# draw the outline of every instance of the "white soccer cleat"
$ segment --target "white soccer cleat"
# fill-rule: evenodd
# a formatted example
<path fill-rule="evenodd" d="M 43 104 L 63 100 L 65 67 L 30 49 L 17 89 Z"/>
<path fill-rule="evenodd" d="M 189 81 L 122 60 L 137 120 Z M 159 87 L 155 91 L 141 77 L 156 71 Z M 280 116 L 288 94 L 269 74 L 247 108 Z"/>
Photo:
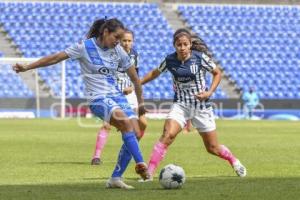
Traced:
<path fill-rule="evenodd" d="M 239 177 L 245 177 L 247 173 L 247 171 L 245 167 L 245 165 L 244 167 L 238 159 L 237 161 L 235 161 L 232 165 L 233 168 L 236 173 Z"/>
<path fill-rule="evenodd" d="M 142 178 L 138 180 L 138 182 L 143 183 L 148 182 L 152 182 L 153 181 L 153 177 L 151 175 L 150 177 L 146 179 L 142 179 Z"/>
<path fill-rule="evenodd" d="M 106 183 L 106 188 L 114 188 L 129 189 L 134 189 L 134 187 L 126 184 L 123 182 L 121 178 L 110 178 Z"/>

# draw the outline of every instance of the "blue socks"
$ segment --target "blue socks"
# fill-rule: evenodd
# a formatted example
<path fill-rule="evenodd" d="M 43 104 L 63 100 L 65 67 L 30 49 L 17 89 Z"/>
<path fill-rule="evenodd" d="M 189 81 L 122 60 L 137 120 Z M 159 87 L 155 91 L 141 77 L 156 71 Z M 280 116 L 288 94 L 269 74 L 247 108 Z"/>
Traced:
<path fill-rule="evenodd" d="M 144 162 L 140 149 L 138 143 L 138 141 L 134 132 L 127 132 L 122 134 L 122 138 L 126 148 L 130 152 L 134 159 L 136 163 Z"/>
<path fill-rule="evenodd" d="M 126 148 L 125 144 L 123 144 L 119 153 L 118 160 L 115 168 L 113 172 L 112 177 L 121 177 L 125 171 L 132 157 L 132 156 L 128 150 Z"/>
<path fill-rule="evenodd" d="M 133 157 L 136 163 L 144 162 L 143 159 L 142 155 L 139 148 L 138 141 L 134 132 L 130 132 L 122 134 L 122 138 L 124 142 L 119 153 L 118 160 L 118 161 L 112 175 L 112 177 L 121 177 L 125 171 L 133 155 Z"/>

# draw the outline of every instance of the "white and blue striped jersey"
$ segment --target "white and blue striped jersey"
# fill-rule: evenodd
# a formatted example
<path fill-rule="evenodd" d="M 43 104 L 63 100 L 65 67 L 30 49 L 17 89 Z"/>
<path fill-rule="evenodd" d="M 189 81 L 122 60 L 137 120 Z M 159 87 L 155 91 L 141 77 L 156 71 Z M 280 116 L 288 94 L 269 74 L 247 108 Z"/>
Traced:
<path fill-rule="evenodd" d="M 93 100 L 99 98 L 103 98 L 109 96 L 115 96 L 120 95 L 120 91 L 117 86 L 116 75 L 117 69 L 120 68 L 126 71 L 130 67 L 134 65 L 134 62 L 130 58 L 123 48 L 119 45 L 113 48 L 103 48 L 99 47 L 96 43 L 96 38 L 92 38 L 83 41 L 68 48 L 64 50 L 68 56 L 73 59 L 78 59 L 81 67 L 81 72 L 85 85 L 86 95 L 89 100 Z"/>
<path fill-rule="evenodd" d="M 119 67 L 117 71 L 117 80 L 118 88 L 121 90 L 119 91 L 123 91 L 125 88 L 133 86 L 132 85 L 132 83 L 129 77 L 124 69 L 125 68 Z M 138 74 L 138 53 L 133 49 L 132 48 L 128 54 L 130 57 L 132 63 L 133 61 L 136 68 Z"/>
<path fill-rule="evenodd" d="M 216 68 L 216 65 L 211 58 L 210 58 L 205 54 L 201 52 L 195 51 L 191 51 L 191 57 L 187 61 L 183 62 L 177 59 L 177 55 L 176 52 L 172 54 L 168 55 L 158 68 L 159 71 L 162 72 L 169 71 L 172 75 L 173 80 L 174 84 L 175 93 L 174 98 L 174 102 L 180 103 L 184 105 L 198 109 L 203 109 L 207 108 L 211 106 L 209 100 L 200 101 L 194 96 L 197 94 L 206 90 L 207 90 L 205 79 L 206 73 L 207 71 L 211 72 L 212 70 Z"/>

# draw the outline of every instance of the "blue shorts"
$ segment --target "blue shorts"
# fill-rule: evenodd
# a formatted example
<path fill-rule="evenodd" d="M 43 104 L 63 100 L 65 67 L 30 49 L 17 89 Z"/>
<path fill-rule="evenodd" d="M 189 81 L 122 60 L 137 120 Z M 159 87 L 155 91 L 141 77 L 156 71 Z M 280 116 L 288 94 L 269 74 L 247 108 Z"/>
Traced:
<path fill-rule="evenodd" d="M 120 95 L 120 96 L 109 97 L 101 98 L 96 99 L 91 102 L 89 107 L 93 114 L 105 121 L 108 122 L 109 122 L 112 114 L 115 109 L 120 109 L 126 114 L 128 118 L 138 118 L 137 115 L 132 109 L 125 96 L 124 95 Z"/>

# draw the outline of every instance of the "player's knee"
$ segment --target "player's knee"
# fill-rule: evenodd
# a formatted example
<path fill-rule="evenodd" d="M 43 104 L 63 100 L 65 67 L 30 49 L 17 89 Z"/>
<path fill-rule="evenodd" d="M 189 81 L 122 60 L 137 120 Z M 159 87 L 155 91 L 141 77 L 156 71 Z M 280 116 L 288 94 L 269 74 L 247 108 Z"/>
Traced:
<path fill-rule="evenodd" d="M 118 123 L 118 127 L 117 128 L 122 132 L 126 132 L 133 131 L 133 127 L 132 124 L 131 124 L 129 119 L 122 119 L 124 120 L 120 120 Z"/>
<path fill-rule="evenodd" d="M 206 146 L 206 148 L 207 152 L 211 154 L 218 155 L 218 146 L 213 144 L 210 144 Z"/>
<path fill-rule="evenodd" d="M 173 134 L 167 131 L 165 131 L 162 137 L 162 139 L 163 143 L 169 146 L 174 141 L 176 136 Z"/>
<path fill-rule="evenodd" d="M 143 135 L 140 131 L 136 131 L 136 136 L 139 141 L 143 136 Z"/>
<path fill-rule="evenodd" d="M 110 131 L 111 129 L 110 125 L 108 124 L 104 124 L 102 127 L 102 129 L 105 129 L 106 131 Z"/>
<path fill-rule="evenodd" d="M 146 128 L 146 126 L 140 126 L 140 130 L 141 132 L 145 132 Z"/>
<path fill-rule="evenodd" d="M 142 131 L 144 131 L 145 130 L 147 126 L 147 122 L 146 119 L 142 118 L 140 118 L 139 121 L 139 126 Z"/>
<path fill-rule="evenodd" d="M 138 140 L 140 140 L 141 139 L 143 135 L 139 127 L 134 127 L 134 131 Z"/>

